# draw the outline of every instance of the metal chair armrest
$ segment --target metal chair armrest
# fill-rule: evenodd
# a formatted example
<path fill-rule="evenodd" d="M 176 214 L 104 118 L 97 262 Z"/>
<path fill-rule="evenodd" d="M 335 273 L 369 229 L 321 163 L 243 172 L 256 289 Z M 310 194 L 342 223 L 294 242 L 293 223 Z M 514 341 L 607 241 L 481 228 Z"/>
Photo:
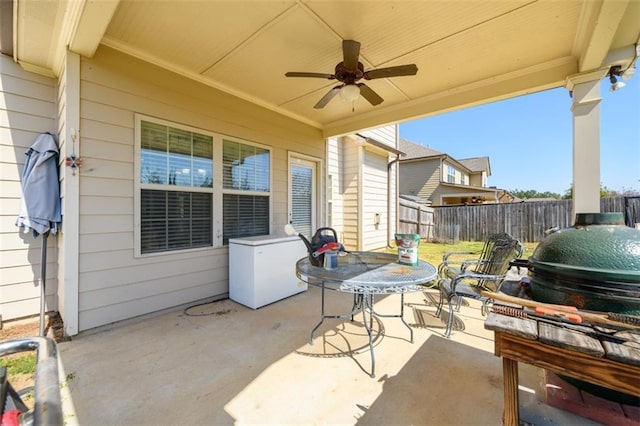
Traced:
<path fill-rule="evenodd" d="M 478 254 L 478 252 L 468 251 L 449 251 L 451 252 L 446 252 L 443 256 L 443 263 L 445 263 L 447 262 L 449 257 L 453 255 L 461 255 L 466 254 L 470 255 L 471 254 Z"/>
<path fill-rule="evenodd" d="M 499 283 L 505 279 L 505 275 L 489 275 L 466 272 L 454 278 L 451 282 L 451 289 L 454 294 L 455 292 L 455 288 L 459 282 L 466 280 L 487 281 L 491 281 Z"/>
<path fill-rule="evenodd" d="M 438 273 L 441 277 L 446 275 L 446 270 L 450 267 L 455 267 L 459 269 L 463 269 L 463 265 L 475 263 L 479 260 L 475 259 L 449 259 L 450 256 L 455 255 L 465 255 L 478 254 L 477 252 L 465 251 L 451 251 L 453 252 L 448 252 L 443 255 L 443 260 L 438 266 Z"/>
<path fill-rule="evenodd" d="M 62 410 L 58 369 L 57 348 L 54 340 L 41 337 L 28 338 L 11 340 L 0 343 L 0 356 L 27 351 L 37 350 L 35 390 L 35 401 L 33 410 L 22 414 L 25 424 L 42 425 L 55 425 L 62 424 Z"/>

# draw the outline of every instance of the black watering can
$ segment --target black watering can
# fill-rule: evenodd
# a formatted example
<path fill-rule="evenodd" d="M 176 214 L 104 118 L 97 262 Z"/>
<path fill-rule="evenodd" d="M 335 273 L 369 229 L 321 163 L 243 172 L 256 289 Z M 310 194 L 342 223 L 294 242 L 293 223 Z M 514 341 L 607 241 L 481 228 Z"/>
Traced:
<path fill-rule="evenodd" d="M 304 242 L 308 250 L 310 263 L 314 266 L 323 266 L 324 260 L 324 253 L 328 251 L 345 251 L 343 246 L 337 240 L 337 233 L 333 228 L 325 227 L 319 228 L 312 237 L 310 242 L 302 233 L 296 233 L 293 227 L 289 227 L 287 231 L 291 234 L 296 235 Z"/>

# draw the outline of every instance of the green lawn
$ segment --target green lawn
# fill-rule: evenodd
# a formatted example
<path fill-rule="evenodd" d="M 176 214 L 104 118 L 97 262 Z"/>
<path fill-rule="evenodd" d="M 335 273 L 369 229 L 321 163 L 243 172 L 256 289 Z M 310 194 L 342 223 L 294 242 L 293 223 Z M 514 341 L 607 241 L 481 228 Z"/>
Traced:
<path fill-rule="evenodd" d="M 7 367 L 8 376 L 10 377 L 16 374 L 31 374 L 35 372 L 36 358 L 36 353 L 26 355 L 11 357 L 7 357 L 7 359 L 0 359 L 0 366 L 4 366 Z"/>
<path fill-rule="evenodd" d="M 421 241 L 419 248 L 419 253 L 420 259 L 424 260 L 437 266 L 441 263 L 443 255 L 447 252 L 454 251 L 469 251 L 479 253 L 485 243 L 483 241 L 471 242 L 460 242 L 456 244 L 432 243 Z M 526 249 L 523 258 L 529 258 L 533 253 L 538 244 L 539 243 L 523 243 Z M 394 248 L 392 249 L 388 249 L 388 252 L 396 253 L 398 251 Z"/>

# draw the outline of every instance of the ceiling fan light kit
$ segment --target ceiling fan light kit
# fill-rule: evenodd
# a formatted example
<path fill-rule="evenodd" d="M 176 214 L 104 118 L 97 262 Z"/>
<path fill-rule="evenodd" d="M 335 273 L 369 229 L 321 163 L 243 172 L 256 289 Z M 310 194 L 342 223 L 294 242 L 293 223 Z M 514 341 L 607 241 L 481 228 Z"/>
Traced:
<path fill-rule="evenodd" d="M 360 96 L 360 89 L 357 85 L 353 84 L 348 84 L 341 87 L 340 92 L 340 98 L 346 101 L 353 102 Z"/>
<path fill-rule="evenodd" d="M 343 84 L 332 88 L 317 102 L 314 108 L 319 109 L 323 108 L 336 94 L 340 93 L 340 97 L 345 101 L 354 102 L 361 95 L 373 106 L 377 105 L 383 102 L 383 98 L 378 95 L 373 89 L 363 83 L 357 83 L 361 79 L 370 80 L 382 78 L 386 78 L 415 75 L 418 70 L 417 66 L 413 64 L 382 68 L 365 71 L 363 64 L 359 62 L 360 48 L 360 43 L 353 40 L 344 40 L 342 45 L 343 55 L 343 61 L 337 64 L 335 68 L 334 74 L 330 74 L 307 72 L 286 72 L 285 77 L 298 77 L 321 78 L 331 80 L 337 80 Z"/>

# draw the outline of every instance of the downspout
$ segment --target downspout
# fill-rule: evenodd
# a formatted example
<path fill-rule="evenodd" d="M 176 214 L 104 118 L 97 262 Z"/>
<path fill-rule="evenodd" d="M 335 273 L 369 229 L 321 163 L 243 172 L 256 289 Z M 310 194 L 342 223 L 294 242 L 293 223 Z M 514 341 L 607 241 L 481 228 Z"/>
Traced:
<path fill-rule="evenodd" d="M 388 163 L 387 168 L 387 198 L 388 202 L 387 221 L 387 248 L 394 248 L 390 243 L 392 239 L 391 236 L 391 204 L 392 200 L 391 193 L 391 167 L 396 163 L 400 161 L 400 154 L 397 154 L 396 158 Z M 399 217 L 399 198 L 397 194 L 398 186 L 398 180 L 396 175 L 396 193 L 394 197 L 393 197 L 395 205 L 395 229 L 399 228 L 398 227 Z"/>
<path fill-rule="evenodd" d="M 357 186 L 356 208 L 357 216 L 357 239 L 356 237 L 357 250 L 364 250 L 364 226 L 363 222 L 364 220 L 363 203 L 361 200 L 361 196 L 363 196 L 364 178 L 364 171 L 363 166 L 365 158 L 364 146 L 358 146 L 358 161 L 359 165 L 357 171 L 358 175 Z"/>

